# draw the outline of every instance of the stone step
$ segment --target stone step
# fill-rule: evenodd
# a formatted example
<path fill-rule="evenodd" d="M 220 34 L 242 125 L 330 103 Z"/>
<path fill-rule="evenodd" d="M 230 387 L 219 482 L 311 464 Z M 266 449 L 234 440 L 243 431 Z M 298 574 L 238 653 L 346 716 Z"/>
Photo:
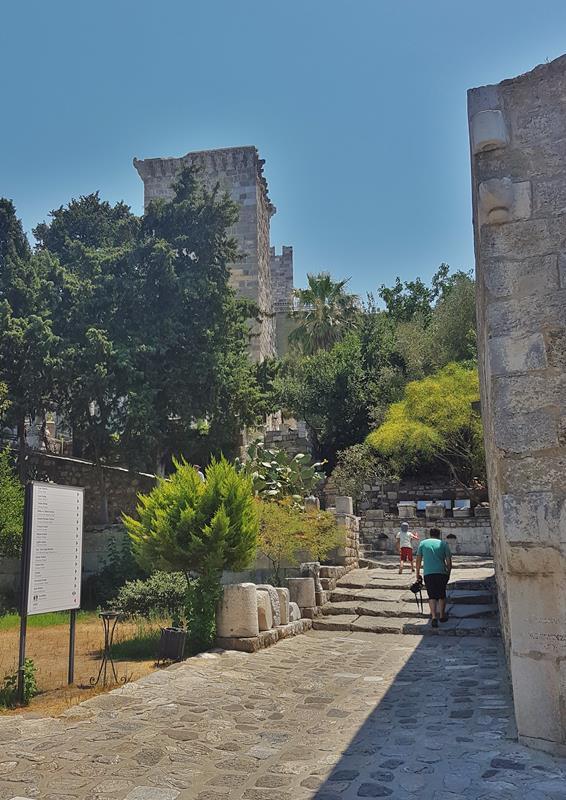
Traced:
<path fill-rule="evenodd" d="M 381 551 L 369 549 L 360 544 L 360 566 L 374 569 L 397 570 L 399 565 L 399 557 Z M 456 555 L 454 558 L 455 566 L 458 570 L 477 569 L 493 569 L 493 562 L 489 559 L 478 558 L 477 560 L 471 556 L 466 561 L 464 557 Z"/>
<path fill-rule="evenodd" d="M 350 601 L 363 602 L 367 601 L 392 602 L 414 602 L 414 595 L 407 588 L 403 590 L 378 588 L 353 588 L 340 586 L 330 593 L 330 602 L 337 602 Z M 496 603 L 493 593 L 487 590 L 453 589 L 449 586 L 447 593 L 448 602 L 469 605 L 481 605 L 492 606 Z M 423 598 L 426 598 L 426 590 L 423 590 Z"/>
<path fill-rule="evenodd" d="M 396 591 L 407 591 L 416 578 L 411 572 L 400 575 L 376 575 L 367 579 L 353 579 L 349 580 L 345 578 L 338 583 L 336 589 L 380 589 L 387 592 L 392 589 Z M 465 589 L 471 591 L 480 591 L 493 593 L 494 589 L 491 577 L 484 580 L 468 580 L 459 577 L 455 580 L 451 580 L 449 585 L 450 589 Z"/>
<path fill-rule="evenodd" d="M 323 616 L 339 616 L 356 614 L 360 616 L 372 616 L 390 618 L 423 617 L 415 600 L 407 602 L 360 602 L 355 600 L 349 601 L 327 603 L 322 609 Z M 496 605 L 449 604 L 449 602 L 447 606 L 449 615 L 456 619 L 469 619 L 474 618 L 493 619 L 497 617 L 498 610 Z"/>
<path fill-rule="evenodd" d="M 319 617 L 313 621 L 313 630 L 319 630 L 361 632 L 371 632 L 377 634 L 431 635 L 452 636 L 471 636 L 500 637 L 500 631 L 499 626 L 495 620 L 451 618 L 445 623 L 440 623 L 438 628 L 432 628 L 430 619 L 424 618 L 417 620 L 406 617 L 394 618 L 386 618 L 362 615 L 343 614 Z"/>

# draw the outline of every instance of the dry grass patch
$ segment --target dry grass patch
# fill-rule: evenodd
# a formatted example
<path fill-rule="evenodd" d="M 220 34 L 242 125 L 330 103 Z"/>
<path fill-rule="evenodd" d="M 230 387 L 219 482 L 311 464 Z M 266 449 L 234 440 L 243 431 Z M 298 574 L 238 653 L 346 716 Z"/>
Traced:
<path fill-rule="evenodd" d="M 17 709 L 0 712 L 7 714 L 31 712 L 42 715 L 56 715 L 100 692 L 110 690 L 113 686 L 90 688 L 90 679 L 97 676 L 103 644 L 103 631 L 101 621 L 95 613 L 84 613 L 78 618 L 76 630 L 75 665 L 75 686 L 67 686 L 69 627 L 68 621 L 61 623 L 56 619 L 43 626 L 37 622 L 28 626 L 26 655 L 33 660 L 37 669 L 36 677 L 40 694 L 24 709 Z M 159 623 L 139 623 L 127 621 L 116 625 L 113 653 L 119 680 L 135 680 L 155 669 L 155 655 L 159 631 Z M 17 670 L 19 635 L 19 623 L 13 624 L 6 618 L 0 618 L 0 679 Z"/>

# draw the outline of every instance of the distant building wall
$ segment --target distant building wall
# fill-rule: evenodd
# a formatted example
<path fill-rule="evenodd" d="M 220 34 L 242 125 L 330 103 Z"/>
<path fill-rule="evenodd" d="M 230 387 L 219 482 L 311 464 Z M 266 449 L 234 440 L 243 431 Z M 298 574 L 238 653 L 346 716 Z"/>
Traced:
<path fill-rule="evenodd" d="M 468 98 L 477 279 L 478 336 L 481 394 L 502 628 L 510 666 L 518 731 L 521 742 L 566 756 L 566 136 L 566 56 L 513 79 L 471 90 Z"/>

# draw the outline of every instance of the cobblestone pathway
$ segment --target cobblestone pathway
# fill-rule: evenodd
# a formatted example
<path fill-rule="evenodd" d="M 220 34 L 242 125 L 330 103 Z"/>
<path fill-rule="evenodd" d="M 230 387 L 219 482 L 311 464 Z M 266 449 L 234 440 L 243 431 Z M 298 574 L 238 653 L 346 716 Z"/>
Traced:
<path fill-rule="evenodd" d="M 141 800 L 350 800 L 367 797 L 431 800 L 538 800 L 566 798 L 566 762 L 523 748 L 514 741 L 511 704 L 499 640 L 479 637 L 445 638 L 314 631 L 253 655 L 231 653 L 191 660 L 71 709 L 64 718 L 40 720 L 13 717 L 0 719 L 0 800 L 20 797 L 47 800 L 88 799 Z"/>

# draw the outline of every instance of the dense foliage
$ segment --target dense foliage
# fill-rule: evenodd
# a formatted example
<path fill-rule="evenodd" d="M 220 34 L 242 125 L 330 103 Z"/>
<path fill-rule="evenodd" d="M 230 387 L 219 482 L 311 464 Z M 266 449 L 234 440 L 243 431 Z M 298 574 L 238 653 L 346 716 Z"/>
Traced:
<path fill-rule="evenodd" d="M 8 448 L 0 452 L 0 557 L 18 557 L 20 553 L 23 534 L 24 500 L 24 489 L 13 469 L 11 455 Z"/>
<path fill-rule="evenodd" d="M 485 468 L 484 463 L 481 418 L 471 405 L 479 400 L 479 383 L 476 369 L 453 363 L 427 378 L 409 383 L 406 387 L 403 399 L 391 405 L 382 424 L 368 436 L 367 442 L 381 457 L 394 459 L 402 468 L 439 461 L 447 466 L 452 476 L 460 483 L 468 486 L 474 477 L 482 476 Z"/>
<path fill-rule="evenodd" d="M 174 626 L 178 625 L 184 616 L 186 603 L 187 583 L 185 575 L 181 572 L 174 572 L 156 571 L 148 578 L 144 580 L 140 579 L 125 582 L 109 605 L 113 608 L 131 616 L 139 616 L 147 619 L 169 617 Z"/>
<path fill-rule="evenodd" d="M 356 325 L 357 313 L 357 296 L 345 292 L 347 280 L 335 282 L 327 271 L 317 275 L 307 274 L 307 289 L 294 289 L 296 307 L 292 315 L 297 322 L 297 326 L 288 337 L 290 345 L 306 355 L 312 355 L 322 349 L 327 349 L 340 340 L 347 331 Z"/>
<path fill-rule="evenodd" d="M 300 558 L 323 561 L 333 549 L 344 545 L 345 537 L 344 529 L 338 526 L 333 514 L 322 511 L 306 511 L 298 507 L 292 501 L 292 497 L 279 500 L 257 500 L 259 520 L 259 550 L 270 562 L 273 572 L 273 578 L 276 585 L 281 585 L 283 577 L 282 568 L 285 564 L 288 567 L 297 566 Z"/>
<path fill-rule="evenodd" d="M 341 327 L 339 336 L 315 348 L 308 354 L 292 351 L 273 374 L 271 385 L 274 406 L 280 405 L 290 415 L 307 421 L 317 456 L 327 460 L 329 470 L 335 466 L 338 454 L 364 442 L 369 433 L 383 422 L 391 405 L 402 400 L 406 384 L 431 376 L 453 361 L 472 367 L 475 356 L 475 286 L 470 274 L 460 271 L 451 274 L 444 263 L 433 277 L 429 287 L 420 279 L 403 283 L 398 279 L 393 287 L 381 287 L 378 293 L 384 309 L 370 295 L 365 304 L 356 308 L 351 324 Z M 382 480 L 411 468 L 430 466 L 430 462 L 417 459 L 398 465 L 390 454 L 379 459 Z M 337 475 L 343 481 L 347 476 L 343 464 Z M 360 480 L 358 476 L 355 487 L 358 497 Z M 361 473 L 356 465 L 351 463 L 359 477 Z M 337 284 L 339 291 L 344 292 L 344 284 Z"/>
<path fill-rule="evenodd" d="M 34 228 L 38 248 L 32 253 L 11 201 L 0 200 L 0 380 L 7 384 L 9 404 L 2 421 L 17 428 L 23 451 L 26 419 L 44 419 L 48 411 L 56 408 L 63 415 L 72 433 L 75 454 L 93 459 L 97 465 L 112 462 L 153 470 L 169 469 L 173 455 L 191 452 L 194 459 L 206 462 L 211 454 L 234 454 L 242 424 L 255 422 L 265 403 L 248 354 L 249 320 L 256 311 L 249 302 L 238 298 L 229 284 L 229 265 L 241 259 L 235 240 L 228 232 L 238 218 L 238 205 L 217 189 L 205 189 L 194 169 L 187 169 L 178 177 L 173 200 L 152 202 L 143 218 L 136 217 L 123 202 L 112 206 L 94 192 L 52 212 L 50 220 Z M 105 495 L 103 472 L 100 468 L 101 496 Z"/>
<path fill-rule="evenodd" d="M 222 458 L 210 464 L 206 470 L 206 480 L 202 481 L 196 470 L 185 462 L 175 462 L 175 471 L 170 478 L 161 480 L 148 495 L 142 495 L 137 510 L 138 520 L 125 515 L 124 522 L 132 541 L 134 554 L 141 566 L 149 571 L 159 569 L 173 572 L 182 571 L 188 580 L 187 613 L 189 636 L 193 648 L 201 649 L 211 645 L 214 639 L 214 609 L 220 594 L 220 576 L 223 569 L 240 571 L 248 567 L 255 557 L 257 544 L 258 520 L 254 502 L 251 478 Z"/>
<path fill-rule="evenodd" d="M 391 456 L 387 458 L 380 457 L 372 447 L 365 443 L 353 445 L 338 453 L 336 466 L 332 473 L 332 487 L 337 496 L 351 496 L 355 503 L 363 500 L 371 489 L 377 486 L 382 489 L 385 483 L 398 480 L 399 467 Z"/>

